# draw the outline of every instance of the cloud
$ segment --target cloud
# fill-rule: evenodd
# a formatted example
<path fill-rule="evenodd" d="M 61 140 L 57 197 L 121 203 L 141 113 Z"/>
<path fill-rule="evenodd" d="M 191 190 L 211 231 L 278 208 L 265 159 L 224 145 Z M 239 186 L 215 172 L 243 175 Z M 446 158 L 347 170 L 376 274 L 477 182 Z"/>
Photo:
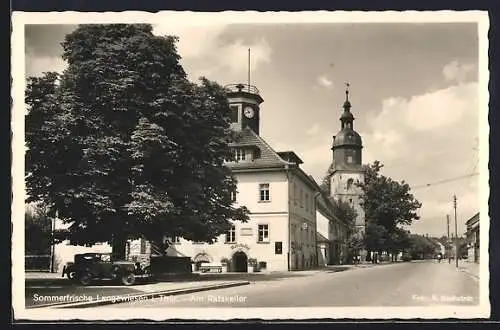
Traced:
<path fill-rule="evenodd" d="M 320 76 L 317 81 L 319 85 L 324 87 L 328 89 L 330 89 L 334 87 L 334 85 L 332 81 L 325 76 Z"/>
<path fill-rule="evenodd" d="M 251 58 L 250 65 L 251 72 L 257 70 L 262 64 L 270 63 L 272 52 L 271 48 L 265 38 L 257 38 L 251 41 L 246 41 L 242 39 L 229 39 L 224 38 L 224 33 L 228 27 L 227 25 L 182 25 L 160 24 L 154 26 L 153 33 L 157 35 L 175 35 L 179 37 L 178 50 L 182 58 L 182 63 L 186 71 L 191 79 L 196 79 L 200 76 L 204 75 L 211 79 L 210 75 L 228 75 L 234 77 L 245 77 L 248 70 L 248 49 L 251 49 L 250 58 Z"/>
<path fill-rule="evenodd" d="M 370 163 L 378 159 L 385 165 L 381 173 L 398 181 L 404 180 L 412 186 L 425 186 L 412 189 L 415 196 L 423 205 L 419 212 L 421 219 L 410 228 L 414 232 L 437 234 L 445 232 L 446 214 L 451 214 L 451 196 L 456 193 L 460 202 L 459 231 L 463 228 L 463 223 L 478 210 L 478 176 L 450 182 L 438 183 L 444 180 L 467 175 L 478 160 L 474 148 L 479 126 L 478 82 L 474 81 L 457 83 L 434 91 L 406 98 L 395 96 L 381 101 L 380 108 L 365 112 L 356 128 L 363 140 L 363 163 Z M 320 183 L 332 159 L 331 149 L 332 127 L 322 127 L 320 123 L 314 123 L 305 133 L 300 143 L 293 145 L 283 145 L 283 149 L 294 150 L 305 162 L 300 166 Z"/>
<path fill-rule="evenodd" d="M 67 63 L 59 56 L 37 55 L 31 48 L 27 48 L 25 55 L 25 66 L 26 76 L 41 76 L 44 72 L 53 71 L 57 72 L 61 72 L 67 67 Z"/>
<path fill-rule="evenodd" d="M 442 72 L 444 76 L 446 81 L 453 82 L 463 83 L 470 79 L 475 72 L 475 65 L 471 64 L 462 64 L 455 60 L 451 62 L 444 67 Z"/>
<path fill-rule="evenodd" d="M 319 123 L 316 123 L 312 126 L 307 130 L 306 129 L 306 134 L 310 136 L 313 136 L 319 132 L 320 128 L 321 127 L 317 124 Z"/>

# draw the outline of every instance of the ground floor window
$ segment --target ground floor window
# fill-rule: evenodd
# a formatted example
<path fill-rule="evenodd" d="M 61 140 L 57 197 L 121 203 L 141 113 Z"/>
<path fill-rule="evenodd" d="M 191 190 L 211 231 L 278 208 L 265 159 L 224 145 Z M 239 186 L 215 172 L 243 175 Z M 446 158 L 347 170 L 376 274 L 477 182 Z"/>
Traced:
<path fill-rule="evenodd" d="M 263 261 L 260 261 L 258 265 L 259 270 L 260 269 L 264 269 L 263 270 L 267 269 L 267 262 Z"/>

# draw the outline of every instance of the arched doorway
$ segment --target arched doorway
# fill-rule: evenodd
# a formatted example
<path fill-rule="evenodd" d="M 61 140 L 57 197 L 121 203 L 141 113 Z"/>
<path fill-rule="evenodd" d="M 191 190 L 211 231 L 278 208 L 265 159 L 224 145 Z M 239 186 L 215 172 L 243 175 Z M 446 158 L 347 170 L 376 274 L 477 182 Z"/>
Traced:
<path fill-rule="evenodd" d="M 199 271 L 203 263 L 210 263 L 212 258 L 207 253 L 201 252 L 203 253 L 199 253 L 193 258 L 193 262 L 195 266 L 195 271 Z"/>
<path fill-rule="evenodd" d="M 232 269 L 235 272 L 247 272 L 248 270 L 248 259 L 247 255 L 243 252 L 241 251 L 237 251 L 239 252 L 234 253 L 232 257 L 232 263 L 231 261 Z"/>

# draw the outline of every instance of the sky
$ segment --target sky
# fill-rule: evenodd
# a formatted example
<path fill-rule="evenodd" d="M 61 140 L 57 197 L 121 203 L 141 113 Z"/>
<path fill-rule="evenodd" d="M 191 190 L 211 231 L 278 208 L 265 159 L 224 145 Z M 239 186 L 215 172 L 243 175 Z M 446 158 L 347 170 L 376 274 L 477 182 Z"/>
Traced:
<path fill-rule="evenodd" d="M 399 181 L 404 180 L 412 186 L 414 195 L 423 205 L 419 212 L 421 219 L 412 223 L 411 232 L 438 236 L 446 235 L 446 214 L 450 215 L 451 223 L 450 232 L 454 232 L 452 198 L 456 193 L 458 203 L 457 216 L 459 234 L 465 233 L 465 222 L 479 210 L 479 176 L 441 183 L 446 180 L 478 172 L 479 126 L 478 51 L 477 23 L 329 23 L 225 24 L 191 26 L 154 24 L 154 33 L 160 35 L 175 35 L 179 37 L 178 49 L 183 67 L 192 81 L 204 76 L 221 84 L 247 82 L 248 48 L 251 49 L 251 84 L 258 88 L 262 97 L 260 135 L 277 151 L 294 150 L 304 162 L 301 167 L 320 183 L 332 159 L 331 139 L 340 129 L 339 118 L 345 96 L 345 82 L 350 82 L 350 99 L 355 120 L 354 127 L 363 139 L 363 164 L 378 160 L 384 164 L 382 174 Z M 62 60 L 60 42 L 77 26 L 71 25 L 27 25 L 25 31 L 26 76 L 34 76 L 46 71 L 62 71 L 66 66 Z"/>

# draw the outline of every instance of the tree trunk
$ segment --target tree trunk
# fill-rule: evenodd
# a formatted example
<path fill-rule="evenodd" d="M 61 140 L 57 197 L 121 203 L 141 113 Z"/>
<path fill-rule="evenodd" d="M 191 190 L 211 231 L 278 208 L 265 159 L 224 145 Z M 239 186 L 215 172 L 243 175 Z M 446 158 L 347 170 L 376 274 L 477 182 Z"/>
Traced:
<path fill-rule="evenodd" d="M 113 238 L 112 245 L 112 254 L 114 258 L 120 260 L 124 260 L 126 256 L 126 246 L 127 240 L 125 236 L 126 235 L 121 235 L 115 234 Z"/>

